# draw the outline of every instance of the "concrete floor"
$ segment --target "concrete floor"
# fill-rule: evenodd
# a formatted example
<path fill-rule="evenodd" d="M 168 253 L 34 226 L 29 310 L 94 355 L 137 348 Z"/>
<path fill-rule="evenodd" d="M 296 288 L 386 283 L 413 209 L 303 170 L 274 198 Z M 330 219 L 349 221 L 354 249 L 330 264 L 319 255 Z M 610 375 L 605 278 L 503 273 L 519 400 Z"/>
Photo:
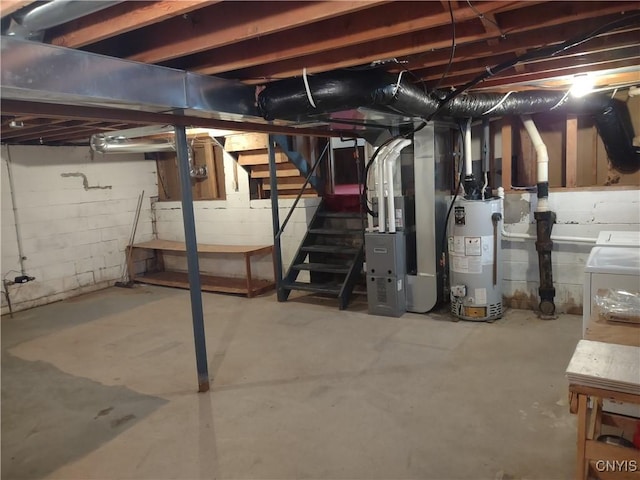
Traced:
<path fill-rule="evenodd" d="M 2 318 L 2 479 L 45 478 L 68 479 L 295 479 L 567 479 L 574 473 L 575 419 L 568 413 L 565 369 L 580 335 L 580 317 L 562 316 L 554 321 L 541 321 L 528 311 L 511 311 L 495 324 L 452 322 L 447 315 L 406 315 L 399 319 L 369 316 L 361 304 L 352 311 L 339 312 L 334 301 L 313 304 L 303 297 L 279 305 L 271 295 L 250 299 L 204 293 L 205 318 L 213 392 L 197 395 L 188 291 L 138 285 L 134 290 L 114 288 Z"/>

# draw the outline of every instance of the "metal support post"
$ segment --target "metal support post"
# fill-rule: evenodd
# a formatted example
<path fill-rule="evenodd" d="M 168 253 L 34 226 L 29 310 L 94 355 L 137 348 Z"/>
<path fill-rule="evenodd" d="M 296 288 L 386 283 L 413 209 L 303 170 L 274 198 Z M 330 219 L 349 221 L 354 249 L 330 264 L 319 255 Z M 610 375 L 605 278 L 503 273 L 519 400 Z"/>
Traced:
<path fill-rule="evenodd" d="M 209 381 L 205 334 L 204 327 L 202 299 L 198 257 L 190 171 L 187 139 L 185 127 L 176 125 L 174 128 L 181 190 L 182 208 L 188 269 L 194 337 L 199 392 L 209 391 Z"/>
<path fill-rule="evenodd" d="M 272 216 L 274 243 L 274 268 L 276 288 L 277 298 L 280 303 L 286 301 L 286 296 L 282 286 L 282 261 L 281 242 L 279 233 L 280 227 L 278 201 L 278 195 L 277 174 L 275 158 L 275 140 L 273 135 L 269 135 L 268 142 L 269 171 L 270 173 L 270 195 L 272 211 Z"/>

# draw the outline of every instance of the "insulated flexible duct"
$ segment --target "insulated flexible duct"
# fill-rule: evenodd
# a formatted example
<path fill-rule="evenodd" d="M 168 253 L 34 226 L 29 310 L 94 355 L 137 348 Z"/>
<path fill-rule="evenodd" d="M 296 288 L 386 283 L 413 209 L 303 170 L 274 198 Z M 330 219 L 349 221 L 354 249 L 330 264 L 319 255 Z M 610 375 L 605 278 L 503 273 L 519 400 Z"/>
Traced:
<path fill-rule="evenodd" d="M 441 92 L 428 93 L 401 77 L 377 70 L 358 71 L 343 70 L 307 76 L 308 90 L 301 78 L 288 79 L 267 84 L 258 96 L 258 107 L 266 120 L 281 119 L 295 120 L 305 117 L 364 107 L 394 112 L 415 117 L 428 118 L 438 111 L 437 117 L 460 118 L 534 114 L 551 111 L 566 114 L 594 114 L 597 130 L 602 139 L 613 167 L 621 173 L 633 173 L 640 170 L 640 148 L 633 146 L 634 133 L 628 109 L 624 102 L 597 93 L 580 98 L 575 98 L 561 91 L 531 91 L 515 92 L 509 95 L 490 93 L 464 94 L 454 98 L 440 109 Z"/>

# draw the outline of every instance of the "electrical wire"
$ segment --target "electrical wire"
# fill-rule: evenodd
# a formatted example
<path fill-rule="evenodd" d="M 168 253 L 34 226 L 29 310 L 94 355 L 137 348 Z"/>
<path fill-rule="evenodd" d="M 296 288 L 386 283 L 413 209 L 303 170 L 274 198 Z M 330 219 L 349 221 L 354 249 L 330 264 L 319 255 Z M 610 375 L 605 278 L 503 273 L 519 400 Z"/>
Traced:
<path fill-rule="evenodd" d="M 446 68 L 441 77 L 433 89 L 434 91 L 438 89 L 441 84 L 447 76 L 451 68 L 456 48 L 456 24 L 453 12 L 451 1 L 448 2 L 450 16 L 451 20 L 451 47 L 449 60 Z"/>

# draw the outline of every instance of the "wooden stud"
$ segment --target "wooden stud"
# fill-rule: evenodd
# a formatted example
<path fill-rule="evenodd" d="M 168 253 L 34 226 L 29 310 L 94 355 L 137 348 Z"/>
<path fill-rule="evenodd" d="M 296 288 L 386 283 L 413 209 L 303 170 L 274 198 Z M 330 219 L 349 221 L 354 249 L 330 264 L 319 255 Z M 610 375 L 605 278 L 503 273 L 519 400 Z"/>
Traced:
<path fill-rule="evenodd" d="M 587 395 L 579 394 L 578 397 L 578 410 L 577 447 L 576 479 L 585 480 L 587 479 L 588 468 L 588 464 L 585 456 L 586 452 L 587 414 Z"/>
<path fill-rule="evenodd" d="M 512 137 L 513 133 L 512 124 L 512 117 L 503 117 L 502 122 L 502 128 L 501 132 L 502 136 L 502 186 L 506 192 L 512 190 Z"/>
<path fill-rule="evenodd" d="M 565 187 L 577 187 L 577 159 L 578 131 L 578 120 L 576 115 L 567 115 L 566 126 L 566 140 L 565 163 Z"/>
<path fill-rule="evenodd" d="M 490 145 L 489 149 L 490 153 L 489 162 L 489 171 L 490 169 L 489 178 L 489 183 L 492 188 L 496 188 L 496 163 L 494 144 L 494 140 L 496 133 L 496 128 L 494 124 L 496 122 L 489 122 L 489 145 Z"/>

